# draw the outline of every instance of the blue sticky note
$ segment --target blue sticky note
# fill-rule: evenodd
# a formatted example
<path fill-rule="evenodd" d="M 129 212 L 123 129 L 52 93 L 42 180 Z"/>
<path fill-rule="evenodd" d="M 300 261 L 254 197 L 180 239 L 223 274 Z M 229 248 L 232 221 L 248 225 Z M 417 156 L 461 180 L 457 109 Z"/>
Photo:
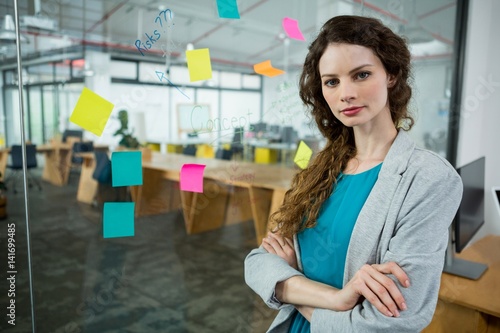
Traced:
<path fill-rule="evenodd" d="M 240 17 L 236 0 L 217 0 L 218 15 L 222 18 L 236 19 L 240 19 Z"/>
<path fill-rule="evenodd" d="M 106 238 L 127 237 L 134 236 L 135 232 L 134 225 L 134 214 L 135 202 L 105 202 L 103 210 L 103 237 Z"/>
<path fill-rule="evenodd" d="M 143 181 L 142 176 L 142 155 L 140 151 L 123 151 L 119 152 L 113 152 L 111 157 L 112 175 L 112 187 L 123 186 L 127 186 L 142 185 Z"/>

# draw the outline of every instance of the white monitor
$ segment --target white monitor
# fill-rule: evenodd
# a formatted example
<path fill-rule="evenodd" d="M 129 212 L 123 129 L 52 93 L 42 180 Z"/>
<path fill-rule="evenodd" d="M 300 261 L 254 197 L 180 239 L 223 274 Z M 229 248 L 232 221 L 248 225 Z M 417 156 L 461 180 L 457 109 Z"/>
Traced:
<path fill-rule="evenodd" d="M 492 187 L 492 192 L 495 206 L 496 206 L 497 211 L 500 217 L 500 187 Z"/>

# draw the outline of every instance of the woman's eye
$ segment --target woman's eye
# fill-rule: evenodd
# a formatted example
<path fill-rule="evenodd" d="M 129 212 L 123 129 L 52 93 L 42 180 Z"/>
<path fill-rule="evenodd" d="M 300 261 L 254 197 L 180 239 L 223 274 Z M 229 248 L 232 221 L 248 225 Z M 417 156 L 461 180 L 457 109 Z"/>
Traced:
<path fill-rule="evenodd" d="M 360 79 L 365 79 L 371 74 L 368 72 L 361 72 L 357 74 L 357 77 Z"/>
<path fill-rule="evenodd" d="M 336 86 L 338 83 L 338 79 L 331 79 L 326 81 L 325 80 L 325 85 L 328 86 Z"/>

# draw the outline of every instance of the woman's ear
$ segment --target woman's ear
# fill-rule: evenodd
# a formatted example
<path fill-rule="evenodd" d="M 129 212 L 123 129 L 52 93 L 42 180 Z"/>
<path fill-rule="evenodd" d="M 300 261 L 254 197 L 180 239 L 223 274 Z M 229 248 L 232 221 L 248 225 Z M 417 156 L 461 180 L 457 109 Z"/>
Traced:
<path fill-rule="evenodd" d="M 388 79 L 387 84 L 388 88 L 392 88 L 395 84 L 396 82 L 396 78 L 392 75 L 388 75 Z"/>

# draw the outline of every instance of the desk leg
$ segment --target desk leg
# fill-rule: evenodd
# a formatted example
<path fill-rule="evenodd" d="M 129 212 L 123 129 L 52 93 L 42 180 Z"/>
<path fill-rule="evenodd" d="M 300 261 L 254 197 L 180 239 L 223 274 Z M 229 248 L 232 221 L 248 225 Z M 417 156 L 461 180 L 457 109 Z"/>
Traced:
<path fill-rule="evenodd" d="M 500 317 L 488 316 L 488 328 L 487 333 L 500 333 Z"/>
<path fill-rule="evenodd" d="M 9 154 L 5 149 L 4 151 L 0 151 L 0 171 L 1 175 L 0 176 L 0 180 L 5 179 L 5 175 L 7 162 Z"/>
<path fill-rule="evenodd" d="M 279 209 L 282 204 L 286 190 L 274 190 L 255 187 L 250 187 L 250 199 L 254 222 L 254 226 L 256 233 L 256 240 L 258 245 L 260 245 L 261 241 L 266 235 L 268 231 L 268 223 L 270 215 Z"/>
<path fill-rule="evenodd" d="M 59 154 L 60 156 L 59 168 L 58 169 L 60 173 L 60 178 L 62 179 L 61 186 L 67 184 L 72 165 L 72 151 L 70 148 L 69 150 L 63 149 L 65 150 L 60 150 Z"/>
<path fill-rule="evenodd" d="M 203 232 L 220 228 L 224 225 L 226 214 L 228 199 L 227 189 L 221 186 L 214 181 L 209 179 L 204 179 L 204 193 L 181 191 L 180 192 L 184 219 L 187 233 L 190 234 Z"/>
<path fill-rule="evenodd" d="M 253 219 L 253 214 L 251 208 L 249 204 L 251 202 L 248 188 L 234 186 L 228 199 L 228 204 L 225 224 L 228 225 L 236 224 Z"/>
<path fill-rule="evenodd" d="M 421 333 L 437 333 L 460 332 L 466 332 L 487 333 L 487 316 L 473 309 L 467 308 L 454 303 L 447 302 L 439 299 L 434 316 L 429 326 L 427 326 Z"/>
<path fill-rule="evenodd" d="M 132 199 L 136 204 L 135 216 L 142 216 L 166 213 L 179 208 L 180 207 L 179 203 L 175 205 L 176 199 L 178 203 L 178 191 L 175 185 L 176 182 L 164 179 L 164 175 L 162 171 L 144 168 L 143 169 L 143 185 L 130 187 Z"/>
<path fill-rule="evenodd" d="M 51 184 L 60 186 L 63 185 L 63 180 L 62 175 L 60 171 L 60 150 L 56 149 L 57 150 L 48 151 L 44 153 L 45 159 L 45 164 L 42 176 L 42 180 L 43 179 L 51 183 Z"/>
<path fill-rule="evenodd" d="M 91 204 L 95 198 L 98 188 L 98 181 L 94 180 L 92 176 L 95 168 L 95 159 L 91 159 L 85 158 L 82 163 L 77 196 L 77 200 L 84 203 Z"/>
<path fill-rule="evenodd" d="M 255 187 L 250 187 L 250 199 L 254 222 L 254 228 L 255 228 L 257 244 L 260 244 L 261 240 L 267 233 L 267 226 L 269 217 L 273 194 L 273 190 Z"/>

